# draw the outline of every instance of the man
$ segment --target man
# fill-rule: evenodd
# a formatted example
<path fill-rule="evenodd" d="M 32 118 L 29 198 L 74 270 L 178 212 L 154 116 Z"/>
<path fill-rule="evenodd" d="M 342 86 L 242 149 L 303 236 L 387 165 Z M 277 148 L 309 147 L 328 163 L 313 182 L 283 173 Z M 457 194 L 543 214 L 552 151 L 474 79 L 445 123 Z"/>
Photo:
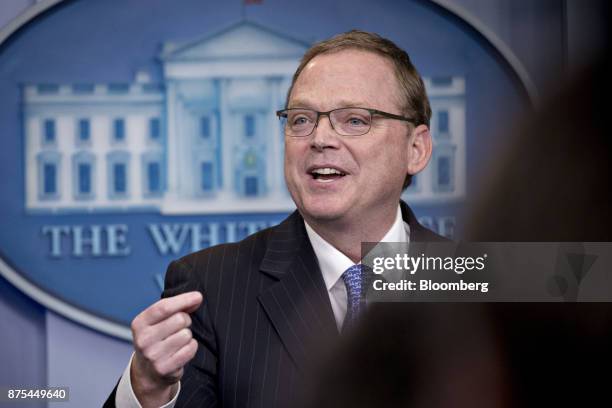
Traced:
<path fill-rule="evenodd" d="M 272 407 L 293 405 L 302 389 L 302 374 L 321 342 L 332 341 L 345 326 L 354 321 L 359 311 L 362 277 L 359 266 L 362 242 L 430 241 L 443 239 L 420 225 L 400 197 L 412 176 L 424 168 L 431 157 L 432 143 L 428 127 L 431 112 L 423 82 L 406 53 L 391 42 L 371 33 L 352 31 L 314 45 L 303 57 L 288 93 L 286 109 L 278 112 L 285 129 L 285 181 L 298 210 L 276 227 L 259 232 L 238 243 L 222 245 L 192 254 L 169 265 L 163 299 L 143 311 L 132 323 L 135 352 L 117 388 L 106 404 L 127 407 L 139 406 L 148 407 L 173 406 L 181 407 L 238 406 Z"/>

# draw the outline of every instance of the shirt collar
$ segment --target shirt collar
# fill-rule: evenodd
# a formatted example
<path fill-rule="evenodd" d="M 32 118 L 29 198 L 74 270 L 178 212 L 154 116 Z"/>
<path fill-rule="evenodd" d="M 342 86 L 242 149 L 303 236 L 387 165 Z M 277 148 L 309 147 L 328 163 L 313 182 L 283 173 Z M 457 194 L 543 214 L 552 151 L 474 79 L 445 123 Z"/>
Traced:
<path fill-rule="evenodd" d="M 318 261 L 321 272 L 328 291 L 332 288 L 341 277 L 345 270 L 354 264 L 349 258 L 325 240 L 305 221 L 304 221 L 307 234 L 312 245 L 316 257 Z M 379 242 L 409 242 L 410 230 L 408 224 L 403 221 L 400 205 L 398 207 L 395 220 L 391 227 Z"/>

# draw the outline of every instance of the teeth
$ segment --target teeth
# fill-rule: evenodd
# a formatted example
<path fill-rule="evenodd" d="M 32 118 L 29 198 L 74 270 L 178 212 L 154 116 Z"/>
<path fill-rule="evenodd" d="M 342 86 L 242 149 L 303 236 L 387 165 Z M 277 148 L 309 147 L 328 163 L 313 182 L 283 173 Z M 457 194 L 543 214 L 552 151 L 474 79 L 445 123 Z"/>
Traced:
<path fill-rule="evenodd" d="M 331 168 L 320 168 L 318 169 L 314 169 L 312 172 L 312 173 L 320 175 L 328 175 L 335 174 L 342 175 L 344 174 L 335 169 Z"/>

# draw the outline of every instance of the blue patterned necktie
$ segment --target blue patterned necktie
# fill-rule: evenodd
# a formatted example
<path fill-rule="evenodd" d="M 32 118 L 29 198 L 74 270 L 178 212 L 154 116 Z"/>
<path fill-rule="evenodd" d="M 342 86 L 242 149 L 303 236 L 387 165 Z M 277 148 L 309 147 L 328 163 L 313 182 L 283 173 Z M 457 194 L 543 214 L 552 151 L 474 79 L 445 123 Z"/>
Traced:
<path fill-rule="evenodd" d="M 362 264 L 350 266 L 342 275 L 342 278 L 345 284 L 347 292 L 347 311 L 343 325 L 343 331 L 354 324 L 363 308 L 363 284 L 364 280 Z"/>

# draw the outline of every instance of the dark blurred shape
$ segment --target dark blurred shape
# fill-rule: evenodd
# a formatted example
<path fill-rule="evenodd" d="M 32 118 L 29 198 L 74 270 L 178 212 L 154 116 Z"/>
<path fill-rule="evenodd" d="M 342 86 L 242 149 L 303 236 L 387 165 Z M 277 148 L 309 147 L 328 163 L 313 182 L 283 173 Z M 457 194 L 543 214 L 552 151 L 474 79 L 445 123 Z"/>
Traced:
<path fill-rule="evenodd" d="M 609 376 L 601 373 L 608 372 L 612 363 L 612 303 L 501 303 L 487 305 L 489 315 L 495 326 L 500 340 L 500 347 L 503 352 L 506 372 L 515 407 L 564 406 L 587 407 L 612 406 L 612 394 L 609 387 Z"/>
<path fill-rule="evenodd" d="M 609 372 L 612 362 L 612 308 L 610 304 L 580 303 L 419 303 L 385 303 L 372 306 L 363 324 L 332 351 L 334 357 L 320 370 L 313 396 L 306 406 L 323 408 L 408 407 L 495 407 L 612 406 L 612 394 L 609 390 Z"/>
<path fill-rule="evenodd" d="M 548 100 L 539 111 L 523 122 L 509 139 L 510 144 L 502 155 L 492 155 L 491 173 L 485 178 L 484 193 L 471 208 L 471 221 L 467 229 L 466 240 L 495 242 L 556 241 L 612 241 L 612 178 L 611 165 L 612 153 L 611 116 L 608 103 L 612 94 L 612 66 L 609 53 L 605 53 L 597 62 L 586 68 L 573 80 L 559 86 L 559 93 Z"/>
<path fill-rule="evenodd" d="M 320 370 L 307 406 L 323 408 L 398 407 L 486 407 L 612 406 L 612 393 L 609 389 L 609 373 L 612 366 L 612 303 L 387 303 L 372 305 L 360 327 L 331 352 L 333 356 Z M 612 191 L 610 114 L 608 101 L 612 95 L 612 66 L 609 52 L 605 52 L 600 59 L 582 71 L 577 78 L 559 85 L 559 92 L 530 117 L 525 119 L 509 139 L 509 144 L 503 155 L 495 155 L 484 196 L 477 198 L 467 230 L 466 240 L 498 242 L 561 241 L 575 242 L 612 241 Z"/>
<path fill-rule="evenodd" d="M 320 371 L 313 398 L 307 406 L 320 408 L 343 407 L 359 408 L 372 407 L 500 407 L 509 406 L 504 369 L 494 331 L 482 305 L 473 303 L 456 304 L 412 303 L 380 303 L 371 307 L 361 326 L 348 336 L 331 352 L 335 355 Z"/>

